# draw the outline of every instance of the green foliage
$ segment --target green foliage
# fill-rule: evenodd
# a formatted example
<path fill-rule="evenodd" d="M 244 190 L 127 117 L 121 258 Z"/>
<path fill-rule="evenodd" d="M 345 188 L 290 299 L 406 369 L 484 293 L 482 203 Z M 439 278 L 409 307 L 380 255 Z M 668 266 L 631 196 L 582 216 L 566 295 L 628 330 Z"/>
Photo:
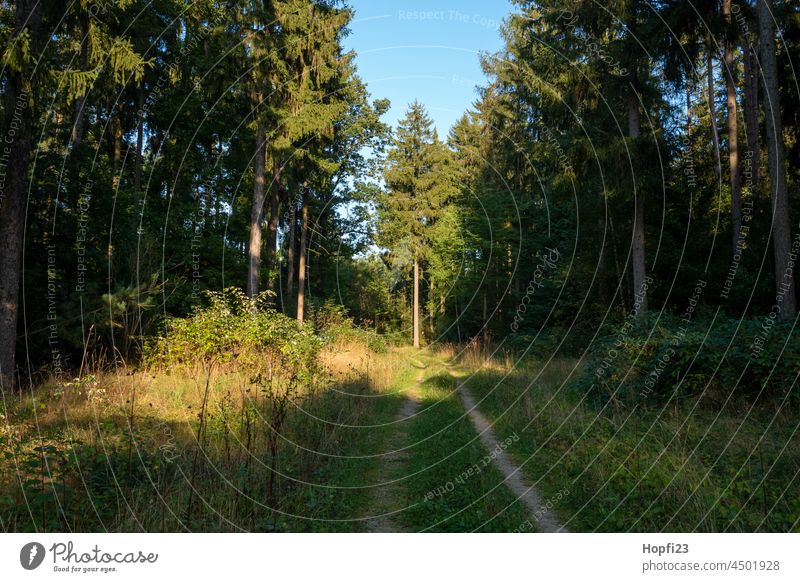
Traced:
<path fill-rule="evenodd" d="M 449 149 L 439 140 L 432 122 L 425 109 L 420 103 L 416 102 L 410 106 L 405 118 L 401 121 L 388 156 L 384 176 L 388 189 L 378 197 L 380 227 L 378 239 L 379 243 L 395 252 L 407 252 L 415 261 L 426 256 L 431 237 L 430 229 L 438 222 L 445 207 L 452 199 L 456 192 L 450 167 L 451 162 Z"/>
<path fill-rule="evenodd" d="M 168 318 L 165 323 L 164 333 L 148 344 L 146 361 L 151 365 L 161 367 L 195 364 L 199 362 L 222 365 L 233 364 L 252 367 L 268 358 L 270 362 L 281 367 L 286 375 L 308 381 L 317 373 L 319 352 L 324 344 L 309 325 L 298 328 L 296 321 L 270 309 L 268 293 L 251 300 L 238 288 L 230 288 L 220 292 L 206 292 L 208 306 L 196 308 L 188 318 Z"/>
<path fill-rule="evenodd" d="M 750 402 L 782 401 L 790 396 L 795 402 L 798 394 L 793 390 L 796 377 L 800 369 L 800 339 L 790 323 L 773 321 L 768 317 L 753 317 L 740 320 L 723 317 L 712 319 L 706 316 L 687 323 L 676 316 L 662 315 L 635 322 L 628 320 L 608 328 L 599 338 L 592 342 L 586 358 L 585 373 L 575 385 L 578 390 L 588 390 L 601 403 L 648 406 L 660 406 L 667 402 L 703 396 L 711 406 L 724 403 L 729 397 Z"/>
<path fill-rule="evenodd" d="M 334 273 L 340 261 L 352 263 L 369 242 L 370 228 L 340 210 L 353 207 L 374 181 L 389 129 L 380 119 L 390 106 L 385 99 L 372 99 L 343 41 L 353 11 L 339 2 L 300 0 L 227 2 L 170 0 L 84 0 L 64 5 L 49 3 L 41 8 L 42 24 L 16 30 L 16 4 L 0 6 L 0 37 L 5 43 L 0 93 L 10 87 L 10 73 L 24 70 L 25 92 L 40 162 L 30 168 L 30 215 L 39 217 L 26 236 L 24 284 L 34 288 L 54 282 L 59 348 L 66 366 L 78 369 L 88 343 L 88 360 L 101 362 L 122 356 L 130 365 L 138 361 L 143 340 L 160 316 L 179 318 L 195 311 L 205 291 L 219 291 L 229 284 L 245 287 L 251 199 L 242 192 L 252 192 L 255 128 L 260 123 L 267 135 L 266 167 L 269 199 L 275 192 L 278 205 L 263 208 L 265 223 L 274 218 L 283 235 L 290 229 L 286 208 L 302 189 L 313 222 L 308 281 L 324 300 L 340 293 Z M 27 348 L 35 367 L 51 362 L 47 333 L 51 306 L 43 294 L 34 294 L 26 303 L 32 334 Z M 364 303 L 357 317 L 390 326 L 393 317 L 383 301 Z M 263 264 L 273 290 L 277 279 L 287 276 L 286 261 Z M 159 289 L 152 295 L 137 292 L 151 287 L 150 274 L 159 272 Z M 21 102 L 2 105 L 4 125 Z M 48 263 L 47 245 L 57 248 L 55 261 Z M 41 93 L 55 96 L 50 102 L 32 99 Z M 289 237 L 276 235 L 286 254 Z M 368 271 L 363 269 L 351 283 L 363 280 Z M 294 300 L 281 302 L 291 313 Z"/>
<path fill-rule="evenodd" d="M 317 331 L 324 342 L 334 346 L 345 347 L 349 345 L 357 345 L 365 348 L 373 353 L 384 354 L 388 352 L 388 346 L 385 338 L 374 331 L 364 329 L 358 326 L 348 316 L 344 307 L 331 300 L 321 303 L 312 301 L 309 306 L 307 322 Z"/>
<path fill-rule="evenodd" d="M 18 72 L 22 71 L 24 67 L 30 60 L 30 35 L 27 29 L 23 30 L 13 38 L 13 42 L 9 42 L 8 34 L 12 29 L 4 27 L 3 40 L 8 41 L 4 43 L 5 47 L 2 56 L 2 61 L 3 67 L 8 67 L 13 70 Z"/>
<path fill-rule="evenodd" d="M 373 353 L 380 354 L 388 353 L 388 346 L 387 339 L 383 336 L 379 335 L 372 331 L 362 329 L 353 325 L 348 319 L 345 322 L 329 327 L 325 335 L 332 344 L 337 345 L 343 345 L 354 344 L 363 346 Z"/>
<path fill-rule="evenodd" d="M 406 276 L 413 265 L 418 265 L 423 276 L 427 273 L 427 285 L 419 290 L 422 305 L 427 294 L 431 315 L 442 301 L 448 278 L 453 276 L 459 250 L 459 215 L 452 203 L 459 192 L 453 152 L 440 139 L 424 106 L 415 101 L 411 106 L 398 128 L 387 157 L 384 175 L 387 189 L 377 194 L 378 225 L 376 236 L 377 243 L 388 250 L 388 261 L 398 279 Z"/>

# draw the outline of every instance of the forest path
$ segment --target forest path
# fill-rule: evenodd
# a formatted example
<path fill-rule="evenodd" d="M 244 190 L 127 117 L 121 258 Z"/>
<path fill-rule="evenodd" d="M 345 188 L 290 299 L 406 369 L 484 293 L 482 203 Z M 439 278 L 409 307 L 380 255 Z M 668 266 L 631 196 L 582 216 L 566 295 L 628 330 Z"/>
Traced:
<path fill-rule="evenodd" d="M 505 485 L 509 488 L 516 498 L 523 502 L 530 514 L 531 521 L 538 527 L 539 531 L 545 533 L 568 532 L 566 528 L 559 522 L 553 512 L 546 509 L 546 504 L 535 487 L 526 483 L 521 467 L 513 462 L 508 456 L 493 430 L 490 422 L 480 411 L 474 398 L 462 381 L 451 372 L 456 382 L 459 396 L 472 424 L 485 448 L 492 453 L 492 463 L 503 475 Z"/>
<path fill-rule="evenodd" d="M 405 390 L 405 397 L 396 414 L 394 427 L 387 445 L 388 454 L 384 455 L 377 474 L 383 485 L 373 489 L 364 528 L 371 533 L 391 533 L 446 528 L 448 522 L 473 503 L 486 520 L 492 521 L 497 510 L 508 514 L 503 524 L 498 523 L 495 531 L 513 531 L 519 527 L 519 520 L 530 520 L 529 531 L 535 529 L 544 533 L 567 532 L 554 513 L 547 506 L 537 489 L 526 481 L 521 467 L 511 460 L 486 417 L 479 409 L 475 399 L 463 382 L 464 374 L 432 354 L 421 354 L 411 362 L 418 369 L 414 382 L 410 381 Z M 413 503 L 415 498 L 433 499 L 424 494 L 427 467 L 440 472 L 430 478 L 429 486 L 446 484 L 463 471 L 464 464 L 475 458 L 491 458 L 492 471 L 483 470 L 484 481 L 474 476 L 470 481 L 471 494 L 460 489 L 440 505 L 432 502 Z M 443 427 L 449 427 L 444 434 L 428 442 L 425 450 L 418 450 L 408 441 Z M 471 449 L 473 457 L 446 460 L 449 455 Z M 414 473 L 423 483 L 408 483 L 405 478 Z M 424 400 L 427 409 L 420 413 Z M 515 509 L 508 510 L 515 499 Z M 417 515 L 403 515 L 408 510 Z M 428 512 L 419 514 L 422 507 Z M 471 526 L 460 531 L 470 531 Z"/>
<path fill-rule="evenodd" d="M 400 489 L 403 476 L 403 468 L 411 454 L 409 450 L 402 450 L 408 438 L 408 430 L 409 422 L 418 412 L 422 402 L 420 392 L 420 386 L 424 379 L 427 365 L 421 364 L 414 383 L 406 391 L 405 400 L 399 410 L 395 419 L 398 427 L 390 440 L 391 451 L 384 459 L 379 473 L 380 479 L 385 480 L 386 484 L 374 489 L 370 506 L 370 516 L 366 523 L 367 531 L 371 533 L 396 533 L 404 530 L 397 522 L 396 516 L 404 509 L 401 502 L 402 497 Z"/>

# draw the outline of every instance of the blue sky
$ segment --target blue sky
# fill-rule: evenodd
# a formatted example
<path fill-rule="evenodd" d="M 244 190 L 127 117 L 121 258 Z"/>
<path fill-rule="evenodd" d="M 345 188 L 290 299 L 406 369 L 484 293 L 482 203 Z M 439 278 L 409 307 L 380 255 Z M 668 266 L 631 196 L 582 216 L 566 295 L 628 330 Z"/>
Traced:
<path fill-rule="evenodd" d="M 425 104 L 442 137 L 446 137 L 449 128 L 476 100 L 475 86 L 483 84 L 485 79 L 479 64 L 479 53 L 499 50 L 502 46 L 499 27 L 512 8 L 509 0 L 405 0 L 393 1 L 371 0 L 350 0 L 350 4 L 356 11 L 345 45 L 358 53 L 357 61 L 359 73 L 368 85 L 373 98 L 390 98 L 393 107 L 384 119 L 393 125 L 403 116 L 409 104 L 415 99 Z"/>

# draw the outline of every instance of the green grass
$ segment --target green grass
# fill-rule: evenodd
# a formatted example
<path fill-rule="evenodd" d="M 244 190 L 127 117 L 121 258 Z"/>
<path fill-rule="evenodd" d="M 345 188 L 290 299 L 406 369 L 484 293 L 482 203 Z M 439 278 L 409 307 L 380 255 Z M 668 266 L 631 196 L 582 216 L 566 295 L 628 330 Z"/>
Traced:
<path fill-rule="evenodd" d="M 482 461 L 488 452 L 483 446 L 473 429 L 455 390 L 455 381 L 437 360 L 426 358 L 430 371 L 421 386 L 422 403 L 419 414 L 409 427 L 408 442 L 414 446 L 407 467 L 408 478 L 403 483 L 404 506 L 409 508 L 401 514 L 401 521 L 409 531 L 459 532 L 510 532 L 524 527 L 529 518 L 523 504 L 517 501 L 503 483 L 502 475 L 492 465 L 484 466 Z M 481 468 L 481 472 L 461 477 L 476 465 Z"/>
<path fill-rule="evenodd" d="M 367 530 L 366 518 L 374 514 L 376 489 L 396 480 L 391 488 L 391 504 L 402 510 L 394 521 L 398 531 L 512 531 L 526 526 L 528 515 L 503 484 L 501 475 L 490 465 L 459 483 L 461 475 L 487 455 L 454 392 L 455 383 L 439 358 L 404 348 L 380 354 L 352 348 L 333 351 L 319 385 L 306 389 L 287 413 L 277 451 L 274 489 L 269 489 L 272 459 L 268 438 L 272 404 L 246 369 L 220 370 L 211 376 L 200 445 L 198 439 L 205 381 L 202 370 L 179 368 L 163 373 L 143 371 L 129 376 L 108 374 L 65 385 L 51 382 L 40 387 L 34 395 L 6 401 L 0 439 L 0 529 L 8 531 L 202 531 L 355 532 Z M 403 423 L 394 422 L 408 388 L 418 388 L 422 403 L 418 417 Z M 387 469 L 385 452 L 410 446 L 402 462 Z M 450 483 L 453 489 L 432 498 L 431 492 Z M 416 382 L 424 365 L 422 382 Z"/>
<path fill-rule="evenodd" d="M 392 521 L 398 531 L 489 532 L 529 531 L 529 515 L 506 487 L 499 471 L 483 462 L 487 454 L 461 405 L 450 370 L 433 354 L 398 348 L 379 354 L 351 347 L 332 351 L 325 363 L 325 377 L 306 389 L 288 411 L 275 457 L 279 474 L 269 488 L 272 458 L 269 446 L 271 404 L 245 369 L 221 371 L 212 377 L 201 446 L 196 442 L 205 380 L 199 370 L 175 369 L 168 373 L 107 374 L 66 385 L 49 382 L 31 394 L 5 395 L 0 422 L 0 531 L 269 531 L 354 532 L 367 530 L 365 519 L 376 513 L 376 491 L 391 480 L 389 505 L 398 511 Z M 507 451 L 571 531 L 797 531 L 800 508 L 800 454 L 797 413 L 731 399 L 723 408 L 690 398 L 666 407 L 603 409 L 583 398 L 575 385 L 574 361 L 558 360 L 546 365 L 531 361 L 509 373 L 505 365 L 478 367 L 471 361 L 467 385 L 501 441 L 518 435 Z M 406 389 L 415 386 L 422 401 L 417 416 L 404 423 L 395 422 Z M 398 462 L 386 464 L 386 451 L 406 449 Z"/>
<path fill-rule="evenodd" d="M 500 438 L 516 433 L 522 438 L 508 450 L 547 499 L 563 489 L 570 493 L 557 502 L 555 510 L 572 531 L 693 531 L 710 532 L 797 531 L 800 508 L 800 452 L 797 415 L 758 407 L 748 414 L 750 402 L 730 402 L 725 408 L 709 406 L 701 400 L 686 400 L 668 407 L 605 409 L 592 407 L 572 388 L 574 361 L 560 360 L 546 365 L 532 362 L 506 376 L 507 370 L 499 366 L 477 371 L 468 384 L 475 397 L 482 400 L 479 407 L 493 422 Z"/>
<path fill-rule="evenodd" d="M 361 518 L 368 514 L 374 484 L 381 482 L 385 478 L 380 474 L 382 454 L 388 447 L 388 441 L 394 429 L 392 423 L 403 400 L 402 389 L 414 381 L 416 370 L 404 357 L 399 362 L 394 378 L 385 394 L 377 398 L 368 397 L 359 401 L 362 407 L 358 414 L 353 415 L 349 423 L 367 425 L 363 428 L 337 428 L 341 440 L 335 447 L 337 457 L 326 459 L 311 476 L 315 486 L 307 487 L 298 487 L 291 505 L 300 508 L 306 516 L 313 515 L 313 519 L 301 519 L 284 516 L 277 518 L 279 531 L 354 532 L 364 531 L 365 523 Z M 331 402 L 327 404 L 328 414 L 335 413 L 329 418 L 339 418 L 344 407 L 352 407 L 352 402 L 338 394 L 328 393 L 330 401 L 340 401 L 338 406 Z M 297 430 L 297 438 L 301 440 L 304 430 Z M 374 396 L 365 388 L 363 395 Z"/>

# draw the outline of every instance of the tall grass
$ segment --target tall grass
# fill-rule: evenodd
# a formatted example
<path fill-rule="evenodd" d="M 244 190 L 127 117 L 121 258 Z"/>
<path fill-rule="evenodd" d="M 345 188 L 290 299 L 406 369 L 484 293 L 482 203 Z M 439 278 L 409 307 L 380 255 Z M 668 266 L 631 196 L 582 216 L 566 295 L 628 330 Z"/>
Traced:
<path fill-rule="evenodd" d="M 392 419 L 399 403 L 394 384 L 409 379 L 408 363 L 395 353 L 376 353 L 373 347 L 350 337 L 340 343 L 332 336 L 323 347 L 309 332 L 287 325 L 275 315 L 243 311 L 230 313 L 222 307 L 217 313 L 199 313 L 194 325 L 180 323 L 186 334 L 172 334 L 167 350 L 159 350 L 149 366 L 124 374 L 98 370 L 67 383 L 51 379 L 25 395 L 4 394 L 0 432 L 0 528 L 6 531 L 349 531 L 361 529 L 359 520 L 369 500 L 367 477 L 376 471 L 383 445 L 380 425 Z M 238 325 L 237 334 L 221 335 L 218 326 Z M 260 334 L 280 330 L 268 344 Z"/>
<path fill-rule="evenodd" d="M 717 406 L 717 399 L 689 398 L 663 405 L 620 407 L 590 401 L 588 393 L 575 388 L 575 378 L 584 373 L 577 361 L 563 358 L 544 362 L 529 361 L 513 369 L 484 366 L 468 382 L 484 413 L 492 419 L 501 437 L 516 433 L 523 438 L 509 451 L 548 498 L 563 489 L 569 491 L 556 508 L 562 520 L 574 531 L 797 531 L 800 512 L 800 452 L 797 417 L 787 409 L 749 406 L 753 403 L 730 400 L 726 406 Z"/>

